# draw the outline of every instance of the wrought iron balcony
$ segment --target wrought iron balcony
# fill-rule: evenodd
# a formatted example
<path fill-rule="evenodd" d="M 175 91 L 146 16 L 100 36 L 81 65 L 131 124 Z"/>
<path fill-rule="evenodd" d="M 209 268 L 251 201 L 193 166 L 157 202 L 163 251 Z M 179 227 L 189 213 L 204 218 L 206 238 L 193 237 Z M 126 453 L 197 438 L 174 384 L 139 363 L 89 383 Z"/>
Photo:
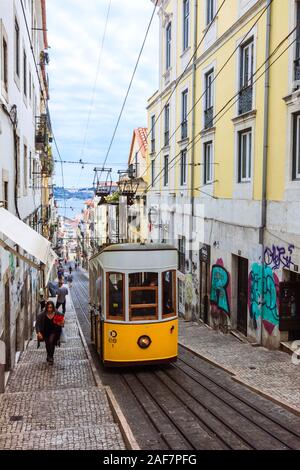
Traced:
<path fill-rule="evenodd" d="M 294 61 L 294 71 L 295 81 L 300 81 L 300 60 L 299 58 Z"/>
<path fill-rule="evenodd" d="M 181 123 L 181 139 L 183 140 L 187 138 L 188 134 L 188 121 L 186 120 Z"/>
<path fill-rule="evenodd" d="M 214 107 L 212 106 L 204 111 L 204 125 L 205 129 L 208 129 L 213 127 L 213 121 Z"/>
<path fill-rule="evenodd" d="M 49 139 L 49 125 L 48 118 L 47 114 L 41 114 L 41 116 L 36 118 L 36 149 L 39 150 L 44 150 L 47 145 L 48 145 Z"/>
<path fill-rule="evenodd" d="M 251 85 L 242 89 L 239 94 L 239 113 L 240 115 L 248 112 L 252 110 L 253 102 L 253 88 Z"/>

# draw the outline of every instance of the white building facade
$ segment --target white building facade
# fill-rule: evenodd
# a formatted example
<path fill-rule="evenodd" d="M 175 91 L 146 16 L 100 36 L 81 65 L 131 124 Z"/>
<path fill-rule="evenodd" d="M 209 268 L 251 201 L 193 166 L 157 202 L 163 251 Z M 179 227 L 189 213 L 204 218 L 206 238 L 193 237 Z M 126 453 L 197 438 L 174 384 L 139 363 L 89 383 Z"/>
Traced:
<path fill-rule="evenodd" d="M 48 87 L 45 66 L 47 59 L 46 9 L 45 0 L 0 0 L 0 38 L 1 74 L 0 101 L 0 198 L 2 205 L 19 219 L 29 225 L 37 232 L 42 233 L 43 225 L 42 191 L 49 188 L 43 188 L 43 184 L 49 184 L 52 172 L 47 166 L 48 162 L 52 163 L 48 142 L 44 141 L 37 151 L 36 142 L 36 125 L 41 115 L 47 116 Z M 0 248 L 0 340 L 5 343 L 5 368 L 7 372 L 14 367 L 19 354 L 24 348 L 30 337 L 37 310 L 38 293 L 43 281 L 39 272 L 17 257 Z M 11 242 L 7 241 L 13 249 L 23 255 L 22 250 Z M 49 131 L 45 128 L 45 140 Z"/>

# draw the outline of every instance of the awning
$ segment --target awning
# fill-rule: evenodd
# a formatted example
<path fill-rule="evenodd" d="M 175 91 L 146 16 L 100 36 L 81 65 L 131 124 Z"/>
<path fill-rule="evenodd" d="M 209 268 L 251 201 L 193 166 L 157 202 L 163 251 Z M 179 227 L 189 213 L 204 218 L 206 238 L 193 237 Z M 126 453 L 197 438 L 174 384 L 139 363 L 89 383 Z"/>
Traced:
<path fill-rule="evenodd" d="M 46 239 L 26 224 L 4 208 L 0 208 L 0 231 L 4 236 L 2 239 L 0 236 L 0 244 L 3 248 L 21 259 L 33 267 L 39 270 L 43 270 L 45 274 L 45 285 L 47 285 L 49 280 L 50 275 L 57 256 L 51 247 L 51 243 Z M 12 247 L 8 244 L 8 239 L 21 248 L 30 256 L 34 257 L 40 264 L 32 261 L 24 255 L 20 254 Z"/>

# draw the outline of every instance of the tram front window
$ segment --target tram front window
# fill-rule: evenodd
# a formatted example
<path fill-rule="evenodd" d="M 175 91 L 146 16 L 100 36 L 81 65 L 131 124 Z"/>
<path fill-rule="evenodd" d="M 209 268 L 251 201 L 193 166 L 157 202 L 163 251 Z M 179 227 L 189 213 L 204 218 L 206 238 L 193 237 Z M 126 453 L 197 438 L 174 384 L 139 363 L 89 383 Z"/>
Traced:
<path fill-rule="evenodd" d="M 108 303 L 107 301 L 108 308 L 107 317 L 113 319 L 120 319 L 124 320 L 124 275 L 117 273 L 111 273 L 107 275 L 107 281 Z"/>
<path fill-rule="evenodd" d="M 144 320 L 148 319 L 153 320 L 157 319 L 158 315 L 158 273 L 135 273 L 129 275 L 130 304 L 130 316 L 131 320 Z"/>

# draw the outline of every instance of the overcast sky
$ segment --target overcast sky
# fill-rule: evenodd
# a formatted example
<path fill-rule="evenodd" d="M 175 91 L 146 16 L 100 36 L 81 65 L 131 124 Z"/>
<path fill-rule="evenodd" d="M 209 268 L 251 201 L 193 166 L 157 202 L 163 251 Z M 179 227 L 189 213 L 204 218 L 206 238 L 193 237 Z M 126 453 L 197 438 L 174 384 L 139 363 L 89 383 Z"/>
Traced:
<path fill-rule="evenodd" d="M 92 113 L 85 146 L 84 139 L 103 35 L 109 0 L 47 0 L 50 63 L 48 71 L 50 82 L 50 110 L 53 128 L 63 160 L 78 161 L 82 157 L 84 161 L 94 162 L 102 166 L 116 122 L 144 37 L 154 6 L 150 0 L 113 0 L 109 18 Z M 147 115 L 146 110 L 147 100 L 158 88 L 158 20 L 156 15 L 151 29 L 110 156 L 106 166 L 116 169 L 126 169 L 133 128 L 147 126 Z M 84 170 L 78 165 L 64 165 L 65 187 L 81 187 L 90 186 L 93 181 L 93 166 L 87 166 Z M 62 182 L 60 165 L 56 165 L 56 175 L 55 182 L 59 187 Z"/>

